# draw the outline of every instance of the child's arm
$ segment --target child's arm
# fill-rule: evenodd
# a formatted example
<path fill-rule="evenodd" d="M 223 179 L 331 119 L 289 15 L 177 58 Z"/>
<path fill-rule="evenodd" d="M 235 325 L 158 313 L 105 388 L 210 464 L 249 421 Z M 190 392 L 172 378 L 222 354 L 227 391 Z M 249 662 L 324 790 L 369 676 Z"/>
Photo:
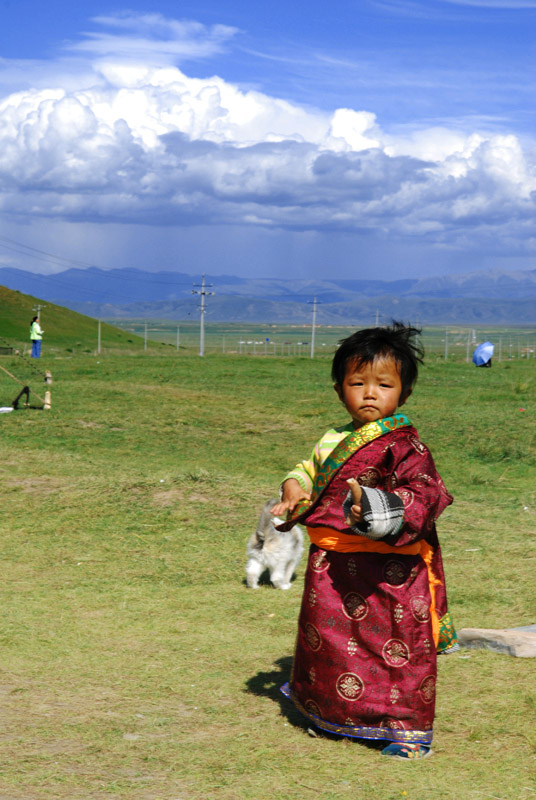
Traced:
<path fill-rule="evenodd" d="M 345 516 L 345 521 L 349 526 L 353 526 L 363 521 L 361 501 L 362 497 L 362 489 L 359 483 L 353 478 L 347 479 L 347 482 L 350 487 L 352 505 L 350 507 Z M 345 506 L 345 512 L 346 510 L 346 504 Z"/>
<path fill-rule="evenodd" d="M 349 434 L 349 426 L 340 426 L 342 427 L 329 429 L 315 445 L 308 460 L 301 461 L 287 474 L 281 487 L 281 501 L 272 508 L 272 513 L 278 516 L 294 510 L 298 502 L 303 499 L 309 500 L 317 473 L 324 461 L 338 443 Z"/>
<path fill-rule="evenodd" d="M 394 536 L 400 531 L 404 521 L 404 507 L 403 502 L 396 494 L 385 491 L 361 486 L 353 477 L 347 480 L 350 490 L 343 504 L 343 509 L 346 523 L 355 533 L 375 540 L 384 539 Z"/>
<path fill-rule="evenodd" d="M 306 492 L 295 478 L 289 478 L 282 484 L 282 492 L 281 501 L 271 509 L 271 513 L 276 516 L 280 516 L 293 511 L 297 504 L 302 499 L 310 499 L 310 494 Z"/>
<path fill-rule="evenodd" d="M 349 480 L 350 491 L 343 505 L 346 522 L 357 533 L 372 539 L 382 539 L 393 546 L 403 546 L 427 537 L 433 528 L 434 522 L 441 512 L 452 500 L 435 468 L 431 455 L 425 446 L 420 443 L 419 451 L 414 447 L 402 448 L 399 453 L 400 459 L 392 476 L 394 485 L 392 491 L 361 487 L 356 482 L 352 485 L 353 478 Z M 355 502 L 361 492 L 360 503 Z"/>

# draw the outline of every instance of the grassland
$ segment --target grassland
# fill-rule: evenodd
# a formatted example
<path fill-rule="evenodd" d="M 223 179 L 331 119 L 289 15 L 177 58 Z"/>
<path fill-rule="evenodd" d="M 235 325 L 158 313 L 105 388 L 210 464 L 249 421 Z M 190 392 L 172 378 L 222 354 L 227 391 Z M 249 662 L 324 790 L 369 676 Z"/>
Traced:
<path fill-rule="evenodd" d="M 285 356 L 310 356 L 312 331 L 310 326 L 287 324 L 269 324 L 209 323 L 205 325 L 205 352 L 210 354 Z M 470 361 L 475 344 L 489 339 L 496 345 L 495 362 L 524 358 L 536 358 L 536 331 L 535 327 L 515 326 L 508 328 L 473 326 L 426 327 L 423 333 L 423 339 L 427 352 L 430 356 L 450 361 Z M 200 325 L 198 320 L 175 321 L 167 320 L 156 320 L 117 319 L 108 321 L 124 331 L 160 343 L 165 343 L 176 348 L 178 340 L 181 354 L 194 354 L 199 353 Z M 354 330 L 351 326 L 324 326 L 315 327 L 315 357 L 330 356 L 338 341 Z"/>
<path fill-rule="evenodd" d="M 69 352 L 65 341 L 41 360 L 54 376 L 51 411 L 27 409 L 0 416 L 2 430 L 1 675 L 2 752 L 0 768 L 1 800 L 168 800 L 320 798 L 324 800 L 533 800 L 536 796 L 536 694 L 533 659 L 516 659 L 486 651 L 465 651 L 441 659 L 434 757 L 419 764 L 395 764 L 357 742 L 309 737 L 303 722 L 277 690 L 289 674 L 304 565 L 288 593 L 264 585 L 256 592 L 244 588 L 245 544 L 265 499 L 273 495 L 284 471 L 306 453 L 323 428 L 345 418 L 330 387 L 328 358 L 245 358 L 238 355 L 181 358 L 171 347 L 131 356 Z M 504 627 L 536 622 L 534 595 L 536 496 L 536 361 L 530 358 L 497 364 L 490 370 L 432 357 L 407 407 L 456 501 L 439 520 L 452 610 L 457 626 Z M 14 394 L 8 377 L 0 374 L 0 406 Z M 3 358 L 0 363 L 14 369 L 22 360 Z"/>

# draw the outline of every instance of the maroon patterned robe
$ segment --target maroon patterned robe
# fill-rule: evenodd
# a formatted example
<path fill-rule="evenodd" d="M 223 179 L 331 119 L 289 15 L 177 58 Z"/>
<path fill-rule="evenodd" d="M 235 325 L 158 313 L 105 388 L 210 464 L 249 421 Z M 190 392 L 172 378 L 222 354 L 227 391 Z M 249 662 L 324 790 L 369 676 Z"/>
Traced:
<path fill-rule="evenodd" d="M 348 492 L 347 478 L 354 477 L 363 485 L 398 494 L 404 504 L 404 523 L 398 534 L 385 540 L 393 547 L 389 553 L 365 552 L 338 552 L 311 545 L 307 567 L 291 681 L 283 689 L 304 715 L 320 728 L 346 736 L 430 744 L 433 733 L 436 674 L 436 648 L 433 640 L 430 608 L 431 600 L 428 568 L 421 555 L 404 555 L 396 549 L 423 539 L 433 548 L 432 572 L 440 584 L 436 586 L 435 601 L 438 618 L 447 614 L 444 573 L 434 521 L 452 500 L 435 468 L 431 454 L 420 441 L 414 427 L 405 427 L 384 435 L 363 446 L 346 461 L 317 500 L 299 519 L 310 528 L 327 527 L 347 534 L 352 533 L 344 521 L 342 503 Z"/>

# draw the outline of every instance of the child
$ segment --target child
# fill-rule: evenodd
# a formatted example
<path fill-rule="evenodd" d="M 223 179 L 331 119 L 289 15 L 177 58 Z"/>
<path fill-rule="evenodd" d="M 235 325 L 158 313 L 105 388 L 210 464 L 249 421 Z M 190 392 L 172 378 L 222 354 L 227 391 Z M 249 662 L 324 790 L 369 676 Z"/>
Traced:
<path fill-rule="evenodd" d="M 352 419 L 347 425 L 327 431 L 314 448 L 310 461 L 302 461 L 283 480 L 281 501 L 271 511 L 277 515 L 287 513 L 288 521 L 278 528 L 285 530 L 297 523 L 305 523 L 311 540 L 291 681 L 281 689 L 316 727 L 339 735 L 391 742 L 381 753 L 402 758 L 423 758 L 431 753 L 435 699 L 436 653 L 458 647 L 447 610 L 444 575 L 434 519 L 453 501 L 434 466 L 433 458 L 406 416 L 396 412 L 411 393 L 423 355 L 417 329 L 394 322 L 391 327 L 364 329 L 341 341 L 331 366 L 335 390 Z"/>

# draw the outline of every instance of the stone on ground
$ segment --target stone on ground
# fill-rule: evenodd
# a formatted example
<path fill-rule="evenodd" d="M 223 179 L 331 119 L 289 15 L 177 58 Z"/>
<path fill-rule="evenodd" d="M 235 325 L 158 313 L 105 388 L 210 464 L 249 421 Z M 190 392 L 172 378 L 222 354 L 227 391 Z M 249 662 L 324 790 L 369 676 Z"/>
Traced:
<path fill-rule="evenodd" d="M 536 624 L 507 629 L 491 629 L 465 628 L 458 631 L 459 646 L 467 648 L 483 648 L 518 657 L 536 657 Z"/>

